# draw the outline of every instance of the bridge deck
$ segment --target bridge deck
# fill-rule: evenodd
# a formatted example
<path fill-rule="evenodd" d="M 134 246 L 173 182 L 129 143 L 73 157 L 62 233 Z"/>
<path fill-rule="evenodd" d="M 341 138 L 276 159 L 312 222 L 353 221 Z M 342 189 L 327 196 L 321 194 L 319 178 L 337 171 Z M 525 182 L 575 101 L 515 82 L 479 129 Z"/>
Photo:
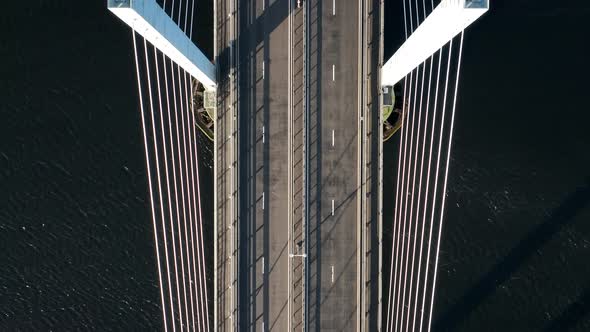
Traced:
<path fill-rule="evenodd" d="M 310 0 L 306 8 L 296 8 L 296 1 L 284 0 L 217 0 L 218 108 L 216 118 L 216 268 L 215 317 L 217 331 L 254 330 L 302 330 L 305 301 L 308 306 L 306 319 L 309 330 L 353 331 L 377 319 L 378 297 L 370 297 L 378 288 L 364 286 L 378 270 L 377 238 L 380 220 L 377 190 L 380 143 L 379 127 L 379 96 L 377 84 L 365 86 L 363 78 L 378 61 L 367 62 L 367 34 L 365 30 L 367 9 L 354 2 Z M 304 89 L 304 59 L 307 63 L 308 90 Z M 309 218 L 304 228 L 303 208 L 308 209 Z M 309 99 L 309 110 L 305 112 L 304 91 Z M 288 256 L 304 253 L 307 246 L 308 258 Z M 236 2 L 241 3 L 232 17 L 228 15 L 236 6 Z M 307 149 L 304 149 L 304 135 L 307 131 Z M 380 56 L 373 51 L 368 53 L 371 58 Z M 303 30 L 304 16 L 309 28 Z M 303 205 L 305 194 L 308 198 L 308 206 Z M 371 13 L 380 13 L 378 5 Z M 306 258 L 308 271 L 303 269 Z"/>

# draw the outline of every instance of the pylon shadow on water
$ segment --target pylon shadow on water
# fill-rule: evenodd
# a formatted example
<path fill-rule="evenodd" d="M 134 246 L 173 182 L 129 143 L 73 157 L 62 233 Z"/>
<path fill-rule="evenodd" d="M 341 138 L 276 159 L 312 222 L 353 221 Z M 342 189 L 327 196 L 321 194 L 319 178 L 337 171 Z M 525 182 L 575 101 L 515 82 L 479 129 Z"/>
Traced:
<path fill-rule="evenodd" d="M 577 215 L 581 213 L 585 207 L 590 206 L 590 177 L 586 177 L 584 184 L 577 188 L 564 200 L 562 204 L 551 212 L 548 218 L 521 240 L 519 244 L 515 247 L 481 279 L 476 283 L 454 304 L 438 318 L 434 325 L 436 331 L 454 331 L 461 322 L 467 319 L 469 315 L 515 273 L 517 269 L 523 265 L 544 245 L 556 234 L 573 221 Z M 580 313 L 588 312 L 590 306 L 588 290 L 549 327 L 550 331 L 565 330 L 558 324 L 569 322 L 573 319 L 582 317 Z"/>

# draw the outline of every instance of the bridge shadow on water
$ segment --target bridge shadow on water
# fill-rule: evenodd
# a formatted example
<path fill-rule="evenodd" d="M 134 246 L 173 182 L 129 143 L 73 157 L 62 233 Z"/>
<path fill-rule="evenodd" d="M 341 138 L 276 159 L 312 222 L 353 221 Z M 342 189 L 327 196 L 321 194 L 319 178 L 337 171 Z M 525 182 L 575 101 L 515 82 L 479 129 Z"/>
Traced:
<path fill-rule="evenodd" d="M 499 287 L 505 282 L 521 267 L 540 249 L 565 227 L 569 225 L 583 212 L 585 208 L 590 206 L 590 177 L 586 177 L 584 184 L 575 189 L 560 205 L 552 211 L 548 217 L 526 236 L 521 240 L 519 244 L 515 247 L 482 278 L 478 281 L 446 311 L 442 313 L 434 323 L 435 331 L 455 331 L 470 315 L 477 308 L 496 292 Z M 587 289 L 557 317 L 546 327 L 545 331 L 563 331 L 574 327 L 590 310 L 590 288 Z"/>
<path fill-rule="evenodd" d="M 575 327 L 584 317 L 590 313 L 590 284 L 588 284 L 584 292 L 572 303 L 557 317 L 551 321 L 551 323 L 543 330 L 546 332 L 551 332 L 566 331 L 571 329 Z"/>

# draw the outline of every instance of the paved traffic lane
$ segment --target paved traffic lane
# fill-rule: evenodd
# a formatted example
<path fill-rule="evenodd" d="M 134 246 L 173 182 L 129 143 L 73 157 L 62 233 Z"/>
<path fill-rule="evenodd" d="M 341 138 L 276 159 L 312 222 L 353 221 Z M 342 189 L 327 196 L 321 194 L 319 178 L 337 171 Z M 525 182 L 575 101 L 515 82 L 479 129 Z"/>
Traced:
<path fill-rule="evenodd" d="M 240 329 L 262 331 L 286 331 L 289 316 L 288 307 L 289 286 L 288 245 L 289 235 L 288 212 L 289 193 L 288 188 L 288 152 L 286 148 L 288 144 L 288 28 L 289 0 L 258 0 L 243 2 L 240 14 L 240 45 L 239 50 L 241 66 L 239 91 L 240 97 L 240 187 L 241 216 L 240 223 Z"/>
<path fill-rule="evenodd" d="M 312 212 L 310 223 L 310 296 L 309 322 L 310 330 L 333 331 L 355 331 L 358 323 L 359 255 L 358 245 L 359 215 L 359 123 L 359 65 L 359 14 L 357 2 L 345 2 L 310 0 L 311 39 L 310 44 L 311 115 L 310 120 L 311 146 L 310 153 Z"/>

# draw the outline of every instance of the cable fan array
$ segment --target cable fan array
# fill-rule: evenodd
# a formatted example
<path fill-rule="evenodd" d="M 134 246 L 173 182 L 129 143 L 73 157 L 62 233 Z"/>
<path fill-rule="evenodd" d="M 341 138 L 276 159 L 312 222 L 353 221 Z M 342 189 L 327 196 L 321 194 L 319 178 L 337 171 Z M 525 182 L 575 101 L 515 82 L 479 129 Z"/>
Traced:
<path fill-rule="evenodd" d="M 199 173 L 199 164 L 195 113 L 193 107 L 193 78 L 182 68 L 167 57 L 133 30 L 134 50 L 145 152 L 156 255 L 164 330 L 188 330 L 209 331 L 209 318 L 206 271 L 203 238 L 203 225 Z M 164 2 L 159 4 L 191 39 L 193 24 L 194 0 Z"/>
<path fill-rule="evenodd" d="M 404 121 L 400 135 L 392 244 L 392 251 L 386 324 L 386 331 L 431 331 L 447 185 L 448 174 L 453 133 L 463 41 L 463 31 L 459 36 L 445 45 L 411 72 L 404 80 Z M 404 19 L 406 40 L 436 6 L 433 0 L 428 3 L 424 0 L 403 0 Z"/>

